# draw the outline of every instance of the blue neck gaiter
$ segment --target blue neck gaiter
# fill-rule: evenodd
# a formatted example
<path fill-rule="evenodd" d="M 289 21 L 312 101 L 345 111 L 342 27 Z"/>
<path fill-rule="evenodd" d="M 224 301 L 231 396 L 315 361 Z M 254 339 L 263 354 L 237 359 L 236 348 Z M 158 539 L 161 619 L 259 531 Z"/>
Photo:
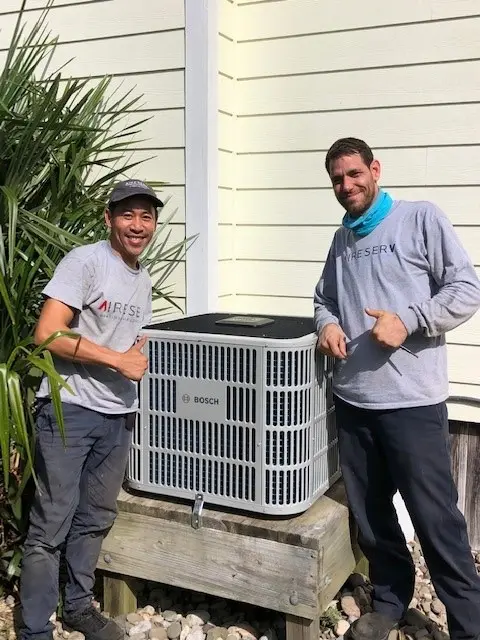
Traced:
<path fill-rule="evenodd" d="M 389 194 L 380 189 L 378 194 L 370 207 L 359 217 L 353 217 L 348 212 L 343 216 L 342 225 L 351 230 L 359 236 L 364 237 L 373 231 L 388 214 L 393 204 L 393 200 Z"/>

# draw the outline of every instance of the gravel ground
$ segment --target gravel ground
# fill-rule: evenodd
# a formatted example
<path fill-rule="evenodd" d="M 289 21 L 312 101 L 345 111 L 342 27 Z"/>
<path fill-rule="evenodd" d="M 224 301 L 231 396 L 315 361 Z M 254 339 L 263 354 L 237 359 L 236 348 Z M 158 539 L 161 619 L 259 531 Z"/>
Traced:
<path fill-rule="evenodd" d="M 166 587 L 155 583 L 138 581 L 138 609 L 115 619 L 122 625 L 129 640 L 285 640 L 285 619 L 280 614 L 244 604 L 176 588 Z M 409 546 L 414 559 L 416 570 L 416 583 L 414 596 L 404 624 L 399 631 L 392 632 L 388 640 L 448 640 L 445 609 L 435 594 L 420 546 L 413 542 Z M 371 586 L 364 575 L 352 574 L 320 619 L 320 631 L 319 640 L 342 640 L 351 623 L 361 615 L 371 611 Z M 16 631 L 19 615 L 17 599 L 13 594 L 0 599 L 0 640 L 16 640 Z M 83 634 L 62 629 L 61 620 L 56 620 L 55 640 L 83 640 Z M 480 553 L 474 553 L 477 569 L 480 573 Z"/>

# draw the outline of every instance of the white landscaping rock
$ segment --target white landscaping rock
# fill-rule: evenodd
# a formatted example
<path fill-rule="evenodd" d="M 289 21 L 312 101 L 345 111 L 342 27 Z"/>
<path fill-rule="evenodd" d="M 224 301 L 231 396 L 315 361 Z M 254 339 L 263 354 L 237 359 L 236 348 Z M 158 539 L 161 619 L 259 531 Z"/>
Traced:
<path fill-rule="evenodd" d="M 191 631 L 191 627 L 187 624 L 185 623 L 182 627 L 181 633 L 180 636 L 180 640 L 186 640 L 187 636 L 189 635 Z"/>
<path fill-rule="evenodd" d="M 420 598 L 426 601 L 431 602 L 433 599 L 432 595 L 429 588 L 427 587 L 422 587 L 419 592 Z"/>
<path fill-rule="evenodd" d="M 350 627 L 350 625 L 347 621 L 342 619 L 338 621 L 336 625 L 335 624 L 334 632 L 337 637 L 342 636 L 347 632 Z"/>
<path fill-rule="evenodd" d="M 211 629 L 208 630 L 207 635 L 207 640 L 226 640 L 227 636 L 228 636 L 228 632 L 227 628 L 218 626 L 216 626 Z"/>
<path fill-rule="evenodd" d="M 349 595 L 341 597 L 341 608 L 347 617 L 350 617 L 358 619 L 360 617 L 361 613 L 360 609 L 354 597 Z"/>
<path fill-rule="evenodd" d="M 169 627 L 167 629 L 167 635 L 170 640 L 175 640 L 180 637 L 181 632 L 182 630 L 181 623 L 177 621 L 171 623 Z"/>
<path fill-rule="evenodd" d="M 196 626 L 201 626 L 210 621 L 210 615 L 208 611 L 196 610 L 197 611 L 192 611 L 187 614 L 186 619 L 187 624 L 192 628 Z"/>
<path fill-rule="evenodd" d="M 238 634 L 242 640 L 256 640 L 258 636 L 257 631 L 251 626 L 243 622 L 236 625 L 228 628 L 228 634 Z"/>
<path fill-rule="evenodd" d="M 152 627 L 152 623 L 148 620 L 143 620 L 141 621 L 136 624 L 129 630 L 128 635 L 132 636 L 143 633 L 148 633 Z"/>
<path fill-rule="evenodd" d="M 162 614 L 164 619 L 169 622 L 174 622 L 178 620 L 178 615 L 176 611 L 170 610 L 165 610 Z"/>
<path fill-rule="evenodd" d="M 270 628 L 260 637 L 260 640 L 277 640 L 277 635 L 274 629 Z"/>
<path fill-rule="evenodd" d="M 192 629 L 188 635 L 186 636 L 186 640 L 204 640 L 205 635 L 201 627 L 197 627 Z"/>
<path fill-rule="evenodd" d="M 424 613 L 428 616 L 428 613 L 429 615 L 431 609 L 431 605 L 430 601 L 426 600 L 425 600 L 423 601 L 422 602 L 421 607 Z"/>
<path fill-rule="evenodd" d="M 434 598 L 431 603 L 431 609 L 435 614 L 440 615 L 445 612 L 445 607 L 441 601 L 437 598 Z"/>

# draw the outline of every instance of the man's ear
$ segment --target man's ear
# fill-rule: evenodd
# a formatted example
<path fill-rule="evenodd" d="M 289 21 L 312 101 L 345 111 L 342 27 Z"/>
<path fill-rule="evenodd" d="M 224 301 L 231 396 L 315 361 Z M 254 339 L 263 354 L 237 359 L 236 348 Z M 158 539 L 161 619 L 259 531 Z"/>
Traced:
<path fill-rule="evenodd" d="M 111 228 L 111 218 L 112 216 L 111 211 L 107 208 L 106 208 L 104 213 L 104 217 L 106 225 L 110 230 Z"/>
<path fill-rule="evenodd" d="M 376 182 L 379 180 L 381 173 L 381 167 L 380 162 L 376 159 L 374 159 L 371 164 L 370 167 L 371 172 Z"/>

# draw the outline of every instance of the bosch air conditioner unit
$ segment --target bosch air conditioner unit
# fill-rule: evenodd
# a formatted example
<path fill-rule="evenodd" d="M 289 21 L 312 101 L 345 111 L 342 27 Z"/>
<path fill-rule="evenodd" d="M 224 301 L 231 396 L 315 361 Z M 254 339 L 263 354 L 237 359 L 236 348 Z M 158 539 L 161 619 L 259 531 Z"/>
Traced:
<path fill-rule="evenodd" d="M 316 339 L 311 319 L 279 316 L 267 318 L 221 314 L 207 314 L 184 318 L 151 326 L 144 332 L 148 337 L 149 370 L 140 384 L 140 412 L 134 432 L 126 480 L 130 487 L 143 491 L 193 500 L 200 494 L 207 503 L 275 515 L 295 514 L 305 510 L 339 477 L 338 451 L 332 395 L 332 360 L 316 352 Z"/>

